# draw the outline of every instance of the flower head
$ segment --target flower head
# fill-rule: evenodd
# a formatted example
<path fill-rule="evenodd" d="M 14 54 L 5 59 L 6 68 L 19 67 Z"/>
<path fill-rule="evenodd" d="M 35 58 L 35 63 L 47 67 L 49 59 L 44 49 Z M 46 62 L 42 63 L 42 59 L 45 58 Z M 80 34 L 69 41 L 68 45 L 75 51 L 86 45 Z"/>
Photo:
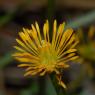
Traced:
<path fill-rule="evenodd" d="M 48 74 L 54 72 L 56 73 L 59 84 L 60 85 L 65 88 L 66 88 L 65 84 L 61 81 L 60 71 L 65 68 L 69 67 L 69 64 L 66 63 L 69 61 L 74 60 L 79 57 L 76 55 L 76 51 L 75 47 L 78 43 L 78 40 L 77 40 L 75 35 L 72 29 L 71 28 L 64 30 L 65 23 L 60 24 L 58 28 L 57 27 L 57 22 L 55 19 L 53 26 L 53 30 L 52 39 L 50 42 L 49 31 L 49 24 L 47 19 L 43 27 L 43 36 L 41 36 L 41 35 L 38 23 L 36 22 L 35 21 L 35 26 L 33 25 L 31 25 L 31 29 L 25 29 L 24 27 L 22 32 L 19 32 L 19 35 L 21 39 L 16 39 L 16 40 L 19 45 L 20 46 L 14 46 L 18 51 L 12 55 L 16 58 L 14 59 L 16 59 L 23 63 L 18 66 L 21 67 L 27 67 L 26 70 L 25 76 L 30 75 L 38 75 L 42 76 L 46 74 L 46 73 Z"/>
<path fill-rule="evenodd" d="M 88 31 L 86 29 L 86 31 L 82 29 L 79 29 L 77 32 L 78 37 L 79 35 L 80 43 L 78 47 L 78 51 L 81 58 L 84 63 L 84 60 L 83 59 L 91 61 L 91 60 L 95 61 L 95 27 L 93 26 L 91 26 Z M 82 62 L 81 61 L 81 63 L 82 63 Z"/>

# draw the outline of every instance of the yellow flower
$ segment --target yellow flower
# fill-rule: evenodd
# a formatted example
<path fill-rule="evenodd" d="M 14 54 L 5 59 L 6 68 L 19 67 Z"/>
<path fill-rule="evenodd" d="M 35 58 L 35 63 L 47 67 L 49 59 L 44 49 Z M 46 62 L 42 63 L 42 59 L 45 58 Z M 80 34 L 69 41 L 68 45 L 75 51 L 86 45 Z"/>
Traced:
<path fill-rule="evenodd" d="M 90 26 L 87 32 L 87 29 L 86 31 L 83 29 L 78 29 L 78 31 L 76 32 L 80 40 L 80 42 L 77 49 L 80 56 L 80 63 L 83 63 L 84 65 L 84 71 L 85 69 L 87 73 L 90 78 L 93 78 L 95 75 L 95 69 L 94 71 L 95 67 L 94 69 L 95 57 L 95 26 Z"/>
<path fill-rule="evenodd" d="M 92 61 L 91 60 L 95 61 L 95 27 L 93 26 L 91 26 L 88 31 L 84 31 L 83 29 L 79 29 L 77 32 L 77 34 L 80 40 L 80 45 L 79 43 L 77 50 L 78 48 L 79 55 L 80 55 L 82 59 L 84 58 L 86 60 Z M 83 60 L 83 61 L 84 61 L 85 60 Z M 82 62 L 81 61 L 81 63 L 82 63 Z"/>
<path fill-rule="evenodd" d="M 59 25 L 58 30 L 57 27 L 57 22 L 55 19 L 53 26 L 53 32 L 52 39 L 50 42 L 49 33 L 49 25 L 48 20 L 47 20 L 43 27 L 43 36 L 41 36 L 41 35 L 38 23 L 36 22 L 35 21 L 35 26 L 33 25 L 31 25 L 31 29 L 25 29 L 24 27 L 22 32 L 19 32 L 19 35 L 21 39 L 16 39 L 16 40 L 19 45 L 20 46 L 13 46 L 19 51 L 13 54 L 13 55 L 15 58 L 16 59 L 23 63 L 18 66 L 21 67 L 27 67 L 26 70 L 25 76 L 30 75 L 38 75 L 42 76 L 46 74 L 46 73 L 48 74 L 54 72 L 55 72 L 57 80 L 58 80 L 59 85 L 60 85 L 65 88 L 66 88 L 65 84 L 61 81 L 61 73 L 62 69 L 69 67 L 70 66 L 66 63 L 69 61 L 74 60 L 79 57 L 76 55 L 76 51 L 75 47 L 78 43 L 78 40 L 77 40 L 75 35 L 72 29 L 70 28 L 65 30 L 65 32 L 64 33 L 64 28 L 65 24 L 63 21 L 63 23 Z"/>

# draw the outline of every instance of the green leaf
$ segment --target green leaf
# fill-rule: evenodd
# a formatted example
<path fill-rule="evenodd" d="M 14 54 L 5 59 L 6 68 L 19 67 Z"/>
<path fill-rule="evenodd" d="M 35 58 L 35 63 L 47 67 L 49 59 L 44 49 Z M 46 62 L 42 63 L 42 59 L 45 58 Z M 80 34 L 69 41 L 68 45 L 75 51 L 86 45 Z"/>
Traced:
<path fill-rule="evenodd" d="M 48 77 L 46 81 L 46 95 L 57 95 L 55 88 L 53 85 L 53 84 L 50 78 Z"/>

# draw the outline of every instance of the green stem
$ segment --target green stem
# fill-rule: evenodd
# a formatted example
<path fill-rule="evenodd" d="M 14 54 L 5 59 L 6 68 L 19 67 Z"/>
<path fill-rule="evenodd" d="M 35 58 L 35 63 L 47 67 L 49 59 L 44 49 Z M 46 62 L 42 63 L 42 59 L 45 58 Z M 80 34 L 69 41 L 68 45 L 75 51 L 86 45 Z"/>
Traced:
<path fill-rule="evenodd" d="M 47 16 L 49 23 L 49 29 L 50 33 L 49 31 L 50 39 L 51 41 L 52 29 L 54 19 L 55 7 L 55 0 L 48 0 L 47 12 Z"/>

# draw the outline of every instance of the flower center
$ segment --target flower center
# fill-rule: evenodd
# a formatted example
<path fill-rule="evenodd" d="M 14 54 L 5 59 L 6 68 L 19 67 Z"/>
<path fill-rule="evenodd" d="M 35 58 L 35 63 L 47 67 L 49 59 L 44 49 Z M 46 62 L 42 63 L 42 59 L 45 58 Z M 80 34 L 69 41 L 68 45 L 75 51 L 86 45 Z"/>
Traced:
<path fill-rule="evenodd" d="M 40 56 L 41 63 L 50 65 L 54 65 L 56 62 L 57 57 L 56 53 L 52 47 L 51 48 L 51 43 L 47 42 L 43 40 L 42 43 L 42 47 L 41 45 L 39 49 L 40 53 L 39 57 Z"/>

